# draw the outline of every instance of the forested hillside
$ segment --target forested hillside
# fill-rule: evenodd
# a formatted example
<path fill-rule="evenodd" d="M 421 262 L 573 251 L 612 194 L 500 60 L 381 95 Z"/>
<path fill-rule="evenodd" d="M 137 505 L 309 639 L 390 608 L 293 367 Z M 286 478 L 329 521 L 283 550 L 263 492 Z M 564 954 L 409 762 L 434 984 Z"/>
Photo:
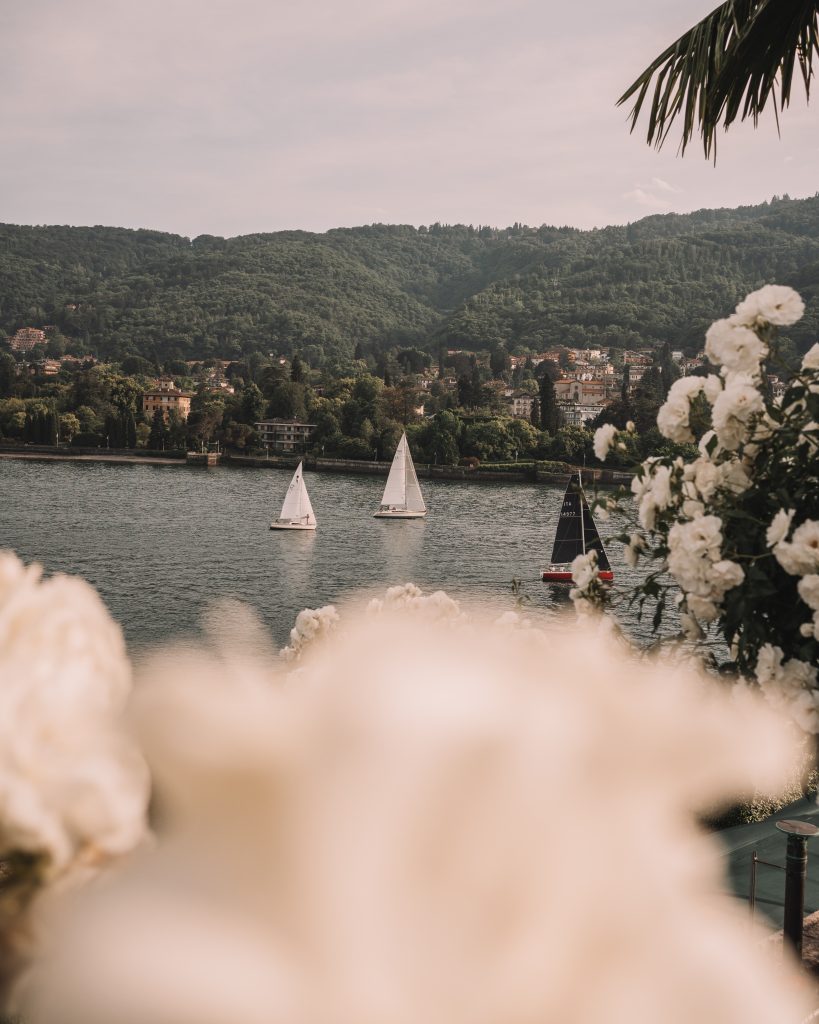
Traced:
<path fill-rule="evenodd" d="M 809 309 L 792 338 L 802 347 L 819 335 L 819 197 L 803 200 L 779 199 L 756 207 L 648 217 L 631 225 L 590 231 L 550 227 L 497 229 L 434 225 L 428 228 L 376 225 L 317 234 L 289 231 L 225 239 L 207 236 L 190 239 L 144 229 L 0 226 L 0 331 L 10 335 L 20 326 L 56 325 L 70 344 L 103 357 L 144 356 L 150 359 L 232 357 L 252 351 L 299 352 L 314 366 L 395 345 L 414 344 L 434 351 L 441 345 L 483 350 L 503 342 L 510 351 L 561 344 L 630 346 L 668 342 L 674 347 L 699 348 L 705 327 L 751 289 L 771 280 L 799 288 Z"/>

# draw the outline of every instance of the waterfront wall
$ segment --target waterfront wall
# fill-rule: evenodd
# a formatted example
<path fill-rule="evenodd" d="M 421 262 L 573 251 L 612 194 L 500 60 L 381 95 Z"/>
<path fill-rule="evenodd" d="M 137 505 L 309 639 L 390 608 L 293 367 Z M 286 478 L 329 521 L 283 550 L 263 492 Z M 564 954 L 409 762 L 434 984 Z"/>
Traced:
<path fill-rule="evenodd" d="M 344 460 L 297 455 L 249 456 L 210 453 L 203 455 L 178 451 L 154 451 L 143 449 L 109 449 L 0 444 L 0 456 L 6 457 L 56 459 L 87 459 L 123 463 L 131 461 L 173 463 L 180 465 L 188 464 L 203 467 L 218 464 L 234 468 L 295 468 L 301 460 L 310 471 L 381 476 L 386 476 L 391 465 L 390 461 Z M 415 463 L 418 478 L 479 482 L 567 484 L 570 473 L 578 469 L 562 462 L 531 462 L 519 464 L 483 465 L 477 467 Z M 608 469 L 585 468 L 583 472 L 586 484 L 610 486 L 630 483 L 631 474 Z"/>

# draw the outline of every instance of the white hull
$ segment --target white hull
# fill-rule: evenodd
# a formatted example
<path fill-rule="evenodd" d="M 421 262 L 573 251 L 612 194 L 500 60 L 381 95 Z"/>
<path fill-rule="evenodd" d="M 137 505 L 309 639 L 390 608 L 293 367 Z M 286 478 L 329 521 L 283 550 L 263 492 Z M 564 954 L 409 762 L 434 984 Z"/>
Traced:
<path fill-rule="evenodd" d="M 270 524 L 270 530 L 278 529 L 285 530 L 312 531 L 316 530 L 316 524 L 308 524 L 285 521 L 275 521 Z"/>
<path fill-rule="evenodd" d="M 414 519 L 426 517 L 426 511 L 389 510 L 379 511 L 373 514 L 373 518 L 400 519 Z"/>

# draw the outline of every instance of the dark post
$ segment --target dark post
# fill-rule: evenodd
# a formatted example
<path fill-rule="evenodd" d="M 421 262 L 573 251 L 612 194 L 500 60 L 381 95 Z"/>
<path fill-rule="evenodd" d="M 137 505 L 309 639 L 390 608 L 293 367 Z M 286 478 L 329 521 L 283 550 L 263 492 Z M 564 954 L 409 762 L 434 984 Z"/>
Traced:
<path fill-rule="evenodd" d="M 819 828 L 807 822 L 798 820 L 784 820 L 776 823 L 776 827 L 788 835 L 785 870 L 786 874 L 784 908 L 784 937 L 792 943 L 797 954 L 801 959 L 802 951 L 804 905 L 804 893 L 807 870 L 807 839 L 819 833 Z"/>

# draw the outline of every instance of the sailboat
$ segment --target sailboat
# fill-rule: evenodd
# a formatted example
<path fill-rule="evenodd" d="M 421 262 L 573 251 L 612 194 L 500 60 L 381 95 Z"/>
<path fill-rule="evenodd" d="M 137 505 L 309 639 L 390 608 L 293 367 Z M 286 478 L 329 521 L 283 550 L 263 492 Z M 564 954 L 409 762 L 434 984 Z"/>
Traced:
<path fill-rule="evenodd" d="M 300 462 L 289 485 L 284 501 L 279 518 L 270 524 L 270 529 L 307 530 L 316 530 L 317 523 L 303 477 L 303 463 Z"/>
<path fill-rule="evenodd" d="M 397 447 L 390 470 L 379 510 L 374 513 L 374 517 L 407 519 L 420 518 L 426 516 L 426 507 L 420 489 L 405 432 Z"/>
<path fill-rule="evenodd" d="M 613 581 L 613 573 L 585 496 L 580 473 L 571 476 L 565 493 L 556 531 L 550 566 L 542 571 L 542 580 L 553 582 L 572 582 L 571 564 L 576 556 L 594 550 L 597 554 L 600 580 Z"/>

